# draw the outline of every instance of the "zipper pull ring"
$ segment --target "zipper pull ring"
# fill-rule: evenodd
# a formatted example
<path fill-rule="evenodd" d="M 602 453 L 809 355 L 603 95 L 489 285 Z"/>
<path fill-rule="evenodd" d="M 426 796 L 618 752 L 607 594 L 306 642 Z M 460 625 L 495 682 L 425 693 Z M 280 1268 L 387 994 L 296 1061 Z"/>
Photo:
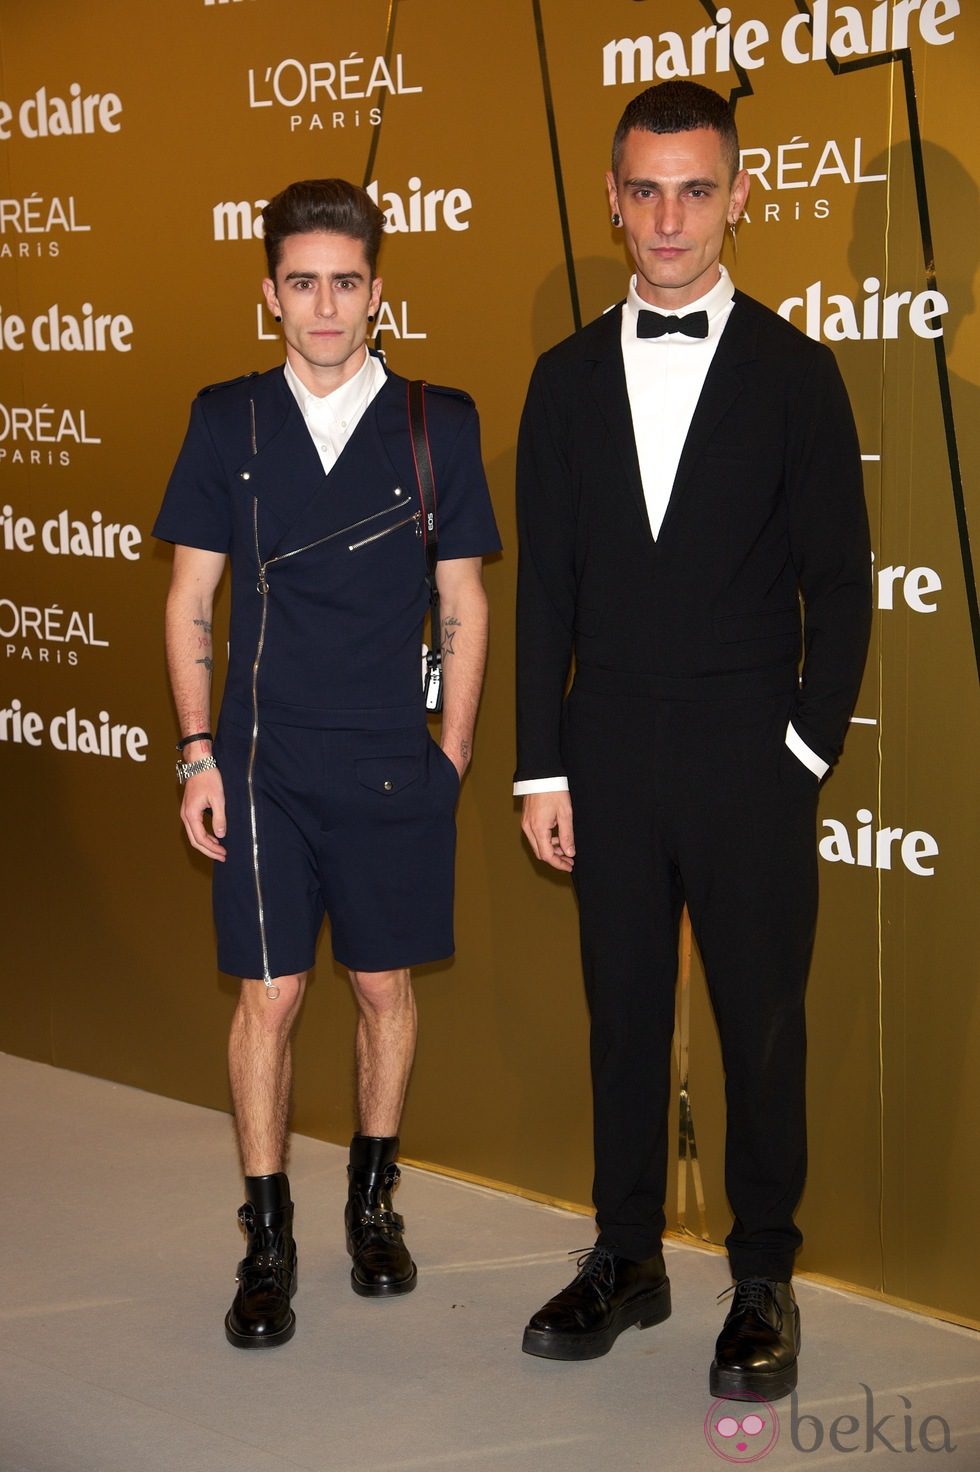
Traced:
<path fill-rule="evenodd" d="M 259 570 L 259 578 L 256 587 L 257 592 L 263 596 L 267 595 L 269 589 L 265 574 L 265 565 L 262 565 Z"/>

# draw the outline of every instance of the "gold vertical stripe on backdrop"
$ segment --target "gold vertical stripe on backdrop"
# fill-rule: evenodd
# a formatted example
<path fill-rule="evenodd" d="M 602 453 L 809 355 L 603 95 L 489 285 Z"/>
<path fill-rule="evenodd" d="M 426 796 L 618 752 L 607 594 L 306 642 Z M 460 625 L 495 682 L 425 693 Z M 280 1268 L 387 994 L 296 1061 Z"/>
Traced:
<path fill-rule="evenodd" d="M 678 1229 L 683 1233 L 709 1241 L 705 1195 L 695 1135 L 693 1109 L 689 1087 L 689 1073 L 691 1030 L 691 981 L 693 938 L 689 913 L 686 905 L 681 918 L 679 953 L 680 958 L 675 1015 L 674 1053 L 678 1076 L 679 1122 L 678 1137 L 678 1166 L 676 1220 Z M 694 1231 L 687 1223 L 687 1186 L 688 1170 L 691 1176 L 698 1216 L 698 1231 Z"/>

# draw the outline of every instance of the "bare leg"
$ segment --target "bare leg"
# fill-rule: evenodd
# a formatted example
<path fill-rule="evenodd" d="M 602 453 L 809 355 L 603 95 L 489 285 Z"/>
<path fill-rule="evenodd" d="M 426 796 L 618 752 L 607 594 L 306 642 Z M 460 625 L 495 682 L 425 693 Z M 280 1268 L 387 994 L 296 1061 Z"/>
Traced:
<path fill-rule="evenodd" d="M 282 1171 L 291 1087 L 291 1063 L 290 1034 L 302 1001 L 306 978 L 305 973 L 275 979 L 280 996 L 270 999 L 261 980 L 243 979 L 229 1038 L 229 1074 L 244 1175 L 263 1176 Z"/>
<path fill-rule="evenodd" d="M 409 969 L 384 972 L 350 972 L 351 980 L 360 1011 L 356 1037 L 357 1095 L 360 1133 L 368 1136 L 392 1137 L 398 1134 L 401 1113 L 414 1056 L 417 1028 L 416 1008 Z"/>

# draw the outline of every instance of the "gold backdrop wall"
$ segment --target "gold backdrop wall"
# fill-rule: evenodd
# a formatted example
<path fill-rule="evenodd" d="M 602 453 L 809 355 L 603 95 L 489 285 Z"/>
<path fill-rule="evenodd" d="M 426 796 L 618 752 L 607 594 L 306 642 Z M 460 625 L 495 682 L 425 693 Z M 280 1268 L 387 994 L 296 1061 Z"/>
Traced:
<path fill-rule="evenodd" d="M 980 1089 L 970 845 L 976 808 L 977 619 L 968 530 L 977 513 L 980 339 L 975 300 L 980 144 L 971 119 L 980 42 L 976 5 L 741 0 L 728 22 L 700 0 L 360 0 L 187 0 L 163 7 L 146 0 L 7 0 L 0 15 L 0 787 L 6 823 L 2 1048 L 222 1109 L 227 1107 L 223 1041 L 235 985 L 214 971 L 205 863 L 189 852 L 179 830 L 161 621 L 170 557 L 148 534 L 197 387 L 280 361 L 276 330 L 260 308 L 258 206 L 290 179 L 338 173 L 372 186 L 390 217 L 380 341 L 398 372 L 466 386 L 477 398 L 505 555 L 486 569 L 495 622 L 475 763 L 461 798 L 457 961 L 420 972 L 421 1044 L 402 1134 L 404 1155 L 557 1199 L 587 1204 L 592 1176 L 586 1034 L 573 897 L 566 881 L 533 871 L 512 803 L 513 470 L 516 423 L 535 354 L 622 296 L 628 267 L 608 220 L 603 184 L 609 138 L 625 101 L 648 82 L 688 73 L 737 96 L 737 115 L 754 186 L 731 268 L 738 284 L 836 347 L 859 421 L 876 562 L 876 626 L 856 723 L 820 806 L 822 910 L 810 988 L 811 1169 L 800 1218 L 808 1241 L 799 1265 L 965 1319 L 980 1319 L 980 1279 L 970 1241 L 980 1206 L 974 1147 Z M 722 1083 L 716 1038 L 696 961 L 680 1038 L 690 1109 L 670 1186 L 674 1225 L 717 1244 L 728 1226 L 722 1179 Z M 297 1039 L 296 1129 L 340 1141 L 351 1131 L 352 1004 L 325 939 Z M 701 1178 L 682 1162 L 695 1135 Z"/>

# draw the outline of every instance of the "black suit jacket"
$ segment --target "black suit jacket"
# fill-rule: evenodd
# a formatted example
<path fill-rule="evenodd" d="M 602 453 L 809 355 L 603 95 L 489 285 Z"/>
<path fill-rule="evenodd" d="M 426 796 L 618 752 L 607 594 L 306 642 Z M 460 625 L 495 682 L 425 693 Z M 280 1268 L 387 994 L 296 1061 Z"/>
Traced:
<path fill-rule="evenodd" d="M 559 721 L 572 652 L 580 671 L 590 668 L 634 678 L 638 688 L 752 690 L 785 672 L 789 689 L 802 656 L 802 678 L 792 720 L 803 741 L 829 763 L 838 756 L 861 680 L 870 626 L 870 550 L 857 437 L 845 389 L 832 353 L 753 299 L 737 293 L 690 426 L 660 534 L 652 538 L 643 496 L 621 350 L 621 311 L 613 309 L 543 355 L 535 366 L 523 415 L 518 446 L 518 518 L 520 545 L 518 619 L 518 780 L 563 774 Z"/>

